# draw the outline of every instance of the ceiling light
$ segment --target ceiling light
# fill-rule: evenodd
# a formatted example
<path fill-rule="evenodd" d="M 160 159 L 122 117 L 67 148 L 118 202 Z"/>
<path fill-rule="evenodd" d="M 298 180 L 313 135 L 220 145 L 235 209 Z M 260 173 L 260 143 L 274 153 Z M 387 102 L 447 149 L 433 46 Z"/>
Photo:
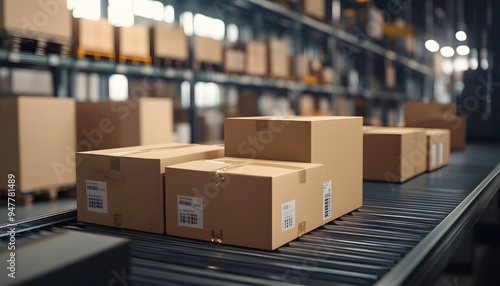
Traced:
<path fill-rule="evenodd" d="M 439 44 L 434 40 L 427 40 L 425 43 L 425 47 L 431 52 L 437 52 L 439 49 Z"/>
<path fill-rule="evenodd" d="M 440 51 L 443 57 L 452 57 L 454 54 L 454 49 L 448 46 L 444 46 L 446 47 L 442 47 Z"/>

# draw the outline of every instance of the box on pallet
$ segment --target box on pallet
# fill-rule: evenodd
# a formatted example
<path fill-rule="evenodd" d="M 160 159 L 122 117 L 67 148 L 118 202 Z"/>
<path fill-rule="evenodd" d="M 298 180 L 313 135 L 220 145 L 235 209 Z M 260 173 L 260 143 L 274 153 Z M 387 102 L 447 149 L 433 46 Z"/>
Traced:
<path fill-rule="evenodd" d="M 226 48 L 224 52 L 224 71 L 228 73 L 243 73 L 245 69 L 245 53 L 243 50 L 239 50 L 230 48 Z"/>
<path fill-rule="evenodd" d="M 161 144 L 76 153 L 79 163 L 77 167 L 77 210 L 78 220 L 97 224 L 157 233 L 165 233 L 164 171 L 166 166 L 196 160 L 217 158 L 223 156 L 223 147 L 182 144 Z"/>
<path fill-rule="evenodd" d="M 75 183 L 75 165 L 74 152 L 76 144 L 75 128 L 76 124 L 75 111 L 75 102 L 71 99 L 19 96 L 21 97 L 0 98 L 0 132 L 5 135 L 0 142 L 0 174 L 4 179 L 10 174 L 14 174 L 16 178 L 15 189 L 22 192 L 71 185 Z M 7 179 L 0 182 L 0 189 L 7 189 Z"/>
<path fill-rule="evenodd" d="M 114 57 L 115 51 L 115 46 L 114 27 L 105 19 L 101 19 L 97 21 L 88 20 L 88 19 L 79 18 L 74 20 L 74 24 L 75 30 L 74 34 L 76 47 L 78 48 L 77 55 L 81 58 L 86 52 L 100 53 L 105 55 Z"/>
<path fill-rule="evenodd" d="M 424 129 L 414 128 L 389 128 L 373 127 L 375 128 L 364 127 L 363 134 L 363 178 L 367 180 L 393 182 L 403 182 L 420 174 L 426 171 L 427 167 L 427 136 Z"/>
<path fill-rule="evenodd" d="M 130 27 L 119 27 L 118 30 L 119 48 L 119 52 L 120 56 L 130 57 L 134 59 L 145 60 L 150 57 L 150 35 L 149 28 L 145 26 L 134 25 Z"/>
<path fill-rule="evenodd" d="M 158 22 L 156 22 L 153 29 L 154 53 L 155 57 L 178 60 L 183 61 L 187 60 L 188 56 L 188 45 L 187 38 L 182 27 L 178 25 L 174 25 Z"/>
<path fill-rule="evenodd" d="M 311 116 L 288 116 L 284 117 L 251 117 L 229 118 L 225 120 L 225 144 L 226 156 L 310 163 L 320 163 L 324 165 L 324 184 L 332 183 L 332 220 L 362 206 L 362 117 Z"/>
<path fill-rule="evenodd" d="M 326 223 L 331 216 L 331 185 L 323 188 L 323 168 L 321 164 L 315 164 L 234 158 L 221 158 L 214 160 L 197 161 L 168 166 L 165 172 L 166 198 L 166 226 L 167 234 L 221 243 L 269 250 L 273 250 L 306 233 Z"/>
<path fill-rule="evenodd" d="M 223 42 L 219 41 L 209 38 L 199 36 L 195 36 L 194 41 L 194 57 L 195 61 L 200 63 L 217 64 L 222 64 L 223 60 Z"/>
<path fill-rule="evenodd" d="M 168 98 L 150 98 L 145 97 L 135 100 L 130 100 L 122 102 L 114 102 L 108 101 L 95 103 L 87 102 L 77 102 L 77 151 L 85 151 L 141 145 L 168 143 L 171 141 L 171 135 L 173 127 L 173 115 L 172 100 Z"/>

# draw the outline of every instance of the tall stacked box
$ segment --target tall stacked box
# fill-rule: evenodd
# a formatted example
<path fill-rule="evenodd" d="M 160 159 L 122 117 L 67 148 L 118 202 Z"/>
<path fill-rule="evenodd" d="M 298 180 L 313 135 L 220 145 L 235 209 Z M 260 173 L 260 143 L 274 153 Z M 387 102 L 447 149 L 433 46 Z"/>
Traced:
<path fill-rule="evenodd" d="M 259 76 L 264 76 L 267 74 L 267 70 L 268 66 L 267 61 L 268 50 L 265 42 L 255 41 L 251 41 L 246 43 L 245 47 L 246 49 L 245 62 L 245 70 L 246 74 L 250 75 Z"/>
<path fill-rule="evenodd" d="M 153 29 L 154 49 L 154 56 L 161 58 L 174 59 L 183 61 L 187 60 L 188 56 L 188 45 L 187 38 L 182 27 L 178 25 L 170 25 L 165 23 L 156 22 Z"/>
<path fill-rule="evenodd" d="M 324 165 L 324 183 L 326 187 L 331 184 L 332 194 L 331 220 L 339 217 L 358 208 L 362 205 L 362 122 L 362 117 L 315 116 L 311 117 L 303 116 L 293 117 L 251 117 L 229 118 L 225 120 L 225 144 L 226 156 L 234 157 L 312 163 L 319 163 Z"/>
<path fill-rule="evenodd" d="M 15 189 L 22 192 L 28 192 L 34 190 L 70 185 L 75 183 L 75 159 L 74 155 L 76 142 L 75 128 L 76 124 L 75 111 L 75 101 L 68 99 L 37 97 L 22 97 L 0 98 L 0 132 L 4 135 L 0 143 L 0 174 L 4 179 L 10 174 L 15 174 Z M 7 178 L 0 183 L 0 189 L 7 189 Z"/>
<path fill-rule="evenodd" d="M 165 217 L 164 176 L 165 166 L 196 160 L 217 158 L 223 156 L 223 147 L 219 146 L 185 145 L 181 144 L 161 144 L 153 145 L 101 150 L 88 152 L 81 152 L 77 154 L 79 162 L 77 166 L 77 208 L 78 220 L 86 222 L 156 233 L 165 233 Z"/>

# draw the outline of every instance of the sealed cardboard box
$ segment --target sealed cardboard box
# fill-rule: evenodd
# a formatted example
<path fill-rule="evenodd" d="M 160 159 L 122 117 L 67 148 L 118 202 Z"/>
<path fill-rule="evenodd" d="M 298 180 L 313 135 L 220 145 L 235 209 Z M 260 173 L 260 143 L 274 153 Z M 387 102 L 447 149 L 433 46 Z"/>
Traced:
<path fill-rule="evenodd" d="M 467 121 L 465 117 L 461 116 L 453 116 L 444 118 L 440 117 L 432 119 L 428 119 L 424 121 L 419 125 L 424 128 L 436 128 L 447 129 L 451 131 L 450 138 L 451 142 L 450 145 L 452 150 L 462 150 L 466 148 L 466 129 Z"/>
<path fill-rule="evenodd" d="M 244 51 L 240 50 L 233 49 L 227 48 L 224 52 L 224 71 L 228 73 L 243 73 L 245 68 L 245 55 Z"/>
<path fill-rule="evenodd" d="M 268 72 L 269 76 L 277 78 L 288 78 L 290 69 L 289 64 L 288 55 L 285 41 L 280 39 L 273 38 L 268 40 Z"/>
<path fill-rule="evenodd" d="M 332 182 L 332 220 L 356 209 L 362 205 L 362 117 L 320 116 L 286 116 L 284 117 L 252 117 L 228 118 L 225 122 L 225 144 L 226 156 L 310 163 L 319 163 L 324 165 L 324 183 Z"/>
<path fill-rule="evenodd" d="M 251 41 L 246 43 L 245 47 L 246 51 L 245 60 L 245 70 L 246 74 L 258 76 L 263 76 L 267 74 L 267 70 L 268 66 L 267 62 L 268 54 L 268 49 L 265 42 L 257 41 Z"/>
<path fill-rule="evenodd" d="M 166 189 L 166 234 L 222 243 L 269 250 L 273 250 L 306 233 L 326 223 L 331 215 L 331 184 L 323 190 L 323 170 L 321 164 L 314 164 L 233 158 L 219 158 L 221 159 L 197 161 L 168 166 L 165 171 Z"/>
<path fill-rule="evenodd" d="M 450 131 L 447 129 L 426 129 L 427 140 L 428 158 L 427 170 L 431 171 L 446 165 L 448 164 L 450 155 Z"/>
<path fill-rule="evenodd" d="M 79 56 L 82 56 L 82 53 L 89 51 L 94 52 L 98 52 L 106 54 L 115 54 L 115 46 L 114 27 L 105 19 L 101 19 L 97 21 L 87 20 L 89 19 L 78 18 L 80 19 L 75 19 L 76 37 L 76 42 L 79 52 Z"/>
<path fill-rule="evenodd" d="M 194 53 L 195 61 L 199 62 L 215 64 L 222 64 L 223 60 L 223 42 L 219 41 L 210 38 L 195 36 L 194 42 Z"/>
<path fill-rule="evenodd" d="M 150 48 L 149 27 L 144 26 L 135 25 L 137 26 L 125 27 L 118 27 L 119 35 L 119 46 L 120 54 L 128 57 L 132 57 L 145 58 L 150 57 Z"/>
<path fill-rule="evenodd" d="M 154 54 L 156 57 L 179 60 L 183 61 L 187 60 L 188 56 L 188 45 L 187 38 L 182 27 L 178 25 L 173 25 L 160 22 L 156 22 L 154 26 Z"/>
<path fill-rule="evenodd" d="M 308 15 L 316 18 L 322 20 L 325 18 L 325 0 L 303 0 L 303 14 Z"/>
<path fill-rule="evenodd" d="M 108 101 L 95 103 L 87 102 L 77 102 L 77 151 L 85 151 L 132 146 L 166 143 L 171 142 L 171 135 L 173 127 L 173 115 L 172 100 L 168 98 L 150 98 L 145 97 L 134 100 L 130 100 L 122 102 L 114 102 Z"/>
<path fill-rule="evenodd" d="M 0 130 L 4 135 L 0 143 L 0 175 L 5 179 L 10 173 L 15 175 L 15 189 L 19 191 L 24 192 L 61 186 L 71 185 L 75 183 L 75 166 L 74 153 L 76 142 L 75 128 L 76 124 L 75 111 L 75 102 L 71 99 L 19 96 L 21 97 L 0 98 Z M 0 184 L 1 189 L 7 189 L 7 178 Z"/>
<path fill-rule="evenodd" d="M 182 144 L 161 144 L 76 153 L 80 163 L 77 166 L 77 213 L 79 221 L 163 234 L 165 230 L 165 219 L 164 174 L 166 166 L 196 160 L 217 158 L 223 156 L 223 147 Z"/>
<path fill-rule="evenodd" d="M 50 1 L 28 0 L 23 1 L 21 6 L 19 1 L 13 0 L 0 0 L 0 30 L 4 30 L 18 34 L 23 37 L 35 39 L 43 39 L 56 42 L 63 41 L 71 40 L 71 13 L 66 6 L 66 1 Z"/>
<path fill-rule="evenodd" d="M 363 178 L 367 180 L 391 182 L 403 182 L 420 174 L 427 170 L 427 136 L 424 129 L 410 128 L 371 128 L 363 130 Z"/>

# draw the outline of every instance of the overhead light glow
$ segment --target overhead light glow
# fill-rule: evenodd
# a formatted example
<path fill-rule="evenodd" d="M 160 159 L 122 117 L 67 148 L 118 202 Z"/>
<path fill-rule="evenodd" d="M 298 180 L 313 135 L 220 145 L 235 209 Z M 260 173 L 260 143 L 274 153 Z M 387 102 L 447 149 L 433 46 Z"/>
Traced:
<path fill-rule="evenodd" d="M 425 43 L 425 47 L 431 52 L 437 52 L 439 49 L 439 44 L 434 40 L 427 40 Z"/>
<path fill-rule="evenodd" d="M 443 60 L 441 64 L 442 71 L 447 75 L 451 75 L 453 71 L 454 67 L 453 62 L 452 60 L 446 59 L 447 60 Z"/>
<path fill-rule="evenodd" d="M 488 60 L 485 58 L 483 58 L 482 60 L 481 58 L 480 65 L 483 70 L 487 70 L 489 66 Z"/>
<path fill-rule="evenodd" d="M 454 70 L 458 72 L 462 72 L 468 70 L 469 66 L 469 63 L 467 59 L 468 58 L 462 57 L 455 59 L 453 64 L 454 66 Z"/>
<path fill-rule="evenodd" d="M 444 46 L 446 47 L 442 47 L 440 51 L 443 57 L 452 57 L 454 54 L 454 49 L 449 46 Z"/>
<path fill-rule="evenodd" d="M 479 64 L 477 58 L 470 58 L 469 61 L 469 65 L 470 69 L 475 70 L 477 69 Z"/>
<path fill-rule="evenodd" d="M 466 45 L 461 45 L 456 48 L 456 50 L 457 54 L 462 55 L 468 55 L 470 52 L 470 48 Z"/>
<path fill-rule="evenodd" d="M 458 41 L 465 41 L 467 38 L 467 36 L 465 32 L 463 31 L 459 31 L 457 32 L 456 32 L 455 36 Z"/>

